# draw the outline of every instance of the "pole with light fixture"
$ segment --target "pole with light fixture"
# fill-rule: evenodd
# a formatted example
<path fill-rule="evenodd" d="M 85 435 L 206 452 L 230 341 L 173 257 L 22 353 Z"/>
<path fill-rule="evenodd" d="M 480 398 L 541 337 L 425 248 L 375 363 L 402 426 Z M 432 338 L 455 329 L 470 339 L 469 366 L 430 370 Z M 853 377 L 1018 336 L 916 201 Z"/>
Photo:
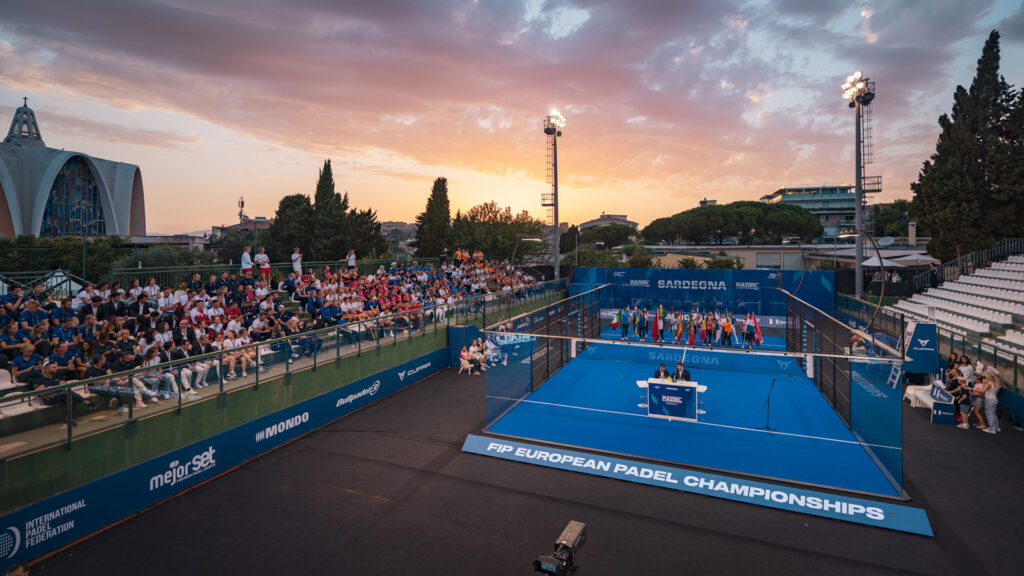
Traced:
<path fill-rule="evenodd" d="M 862 120 L 863 106 L 869 105 L 875 96 L 873 83 L 859 70 L 848 76 L 842 85 L 843 97 L 855 111 L 855 227 L 857 231 L 855 250 L 855 294 L 857 298 L 861 298 L 863 291 L 863 271 L 862 267 L 863 255 L 863 217 L 864 192 L 863 187 L 863 173 L 864 169 L 862 156 L 863 150 Z"/>
<path fill-rule="evenodd" d="M 547 138 L 549 156 L 548 175 L 551 190 L 542 194 L 542 206 L 547 207 L 552 230 L 552 259 L 554 270 L 554 279 L 559 279 L 560 275 L 559 265 L 560 255 L 560 241 L 558 211 L 558 179 L 557 156 L 557 138 L 562 135 L 561 129 L 566 125 L 566 118 L 557 109 L 552 109 L 550 114 L 544 119 L 544 132 Z"/>

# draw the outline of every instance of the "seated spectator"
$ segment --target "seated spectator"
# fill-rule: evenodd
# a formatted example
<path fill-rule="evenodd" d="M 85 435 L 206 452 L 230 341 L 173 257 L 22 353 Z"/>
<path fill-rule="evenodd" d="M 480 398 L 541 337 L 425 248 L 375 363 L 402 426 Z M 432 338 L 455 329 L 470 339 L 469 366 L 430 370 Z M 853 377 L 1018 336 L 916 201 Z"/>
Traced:
<path fill-rule="evenodd" d="M 60 380 L 57 376 L 57 367 L 52 364 L 47 364 L 38 372 L 32 376 L 28 383 L 33 390 L 40 390 L 66 384 L 66 380 Z M 48 394 L 42 394 L 39 396 L 45 405 L 49 405 L 66 404 L 70 398 L 74 405 L 83 404 L 90 409 L 94 409 L 98 406 L 91 401 L 87 401 L 79 394 L 66 388 L 65 390 L 58 390 Z M 72 420 L 72 425 L 77 425 L 76 421 Z"/>
<path fill-rule="evenodd" d="M 26 343 L 21 346 L 21 354 L 12 359 L 11 364 L 12 377 L 14 381 L 28 384 L 31 378 L 39 374 L 42 366 L 42 356 L 36 352 L 35 347 L 31 343 Z"/>

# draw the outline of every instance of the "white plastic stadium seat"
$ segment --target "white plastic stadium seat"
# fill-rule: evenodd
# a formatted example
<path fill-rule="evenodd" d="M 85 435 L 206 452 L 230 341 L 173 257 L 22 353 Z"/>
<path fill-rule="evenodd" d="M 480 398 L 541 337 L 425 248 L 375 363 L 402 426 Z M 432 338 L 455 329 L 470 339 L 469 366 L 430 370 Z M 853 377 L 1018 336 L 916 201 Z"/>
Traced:
<path fill-rule="evenodd" d="M 460 366 L 457 374 L 461 374 L 465 369 L 470 375 L 474 374 L 472 364 L 466 359 L 460 359 Z"/>

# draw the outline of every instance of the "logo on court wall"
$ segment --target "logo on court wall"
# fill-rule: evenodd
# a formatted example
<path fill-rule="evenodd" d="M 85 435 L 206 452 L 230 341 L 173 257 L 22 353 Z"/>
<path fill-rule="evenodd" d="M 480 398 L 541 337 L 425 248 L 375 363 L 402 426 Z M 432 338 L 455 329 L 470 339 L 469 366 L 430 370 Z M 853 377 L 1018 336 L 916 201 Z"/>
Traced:
<path fill-rule="evenodd" d="M 918 339 L 921 348 L 924 349 L 929 345 L 930 339 Z"/>
<path fill-rule="evenodd" d="M 20 532 L 17 527 L 10 526 L 2 533 L 0 533 L 0 558 L 10 559 L 19 551 L 21 540 Z"/>
<path fill-rule="evenodd" d="M 724 281 L 703 280 L 698 281 L 684 280 L 658 280 L 657 285 L 658 288 L 681 289 L 716 290 L 725 290 L 726 286 Z"/>
<path fill-rule="evenodd" d="M 172 487 L 178 483 L 189 479 L 214 468 L 216 464 L 214 456 L 215 450 L 213 446 L 209 446 L 206 450 L 195 455 L 190 459 L 184 461 L 174 460 L 170 462 L 166 471 L 150 478 L 149 490 L 153 491 L 163 487 Z"/>
<path fill-rule="evenodd" d="M 28 550 L 64 533 L 74 530 L 76 521 L 73 517 L 74 513 L 86 507 L 86 499 L 80 499 L 63 506 L 51 510 L 27 521 L 21 529 L 16 526 L 9 526 L 0 533 L 0 559 L 5 560 L 12 559 L 22 548 Z"/>
<path fill-rule="evenodd" d="M 431 362 L 427 362 L 415 368 L 398 372 L 398 376 L 400 381 L 404 381 L 404 377 L 407 375 L 411 376 L 431 366 Z"/>
<path fill-rule="evenodd" d="M 340 407 L 346 404 L 352 403 L 354 401 L 365 396 L 372 396 L 376 394 L 380 387 L 380 381 L 376 379 L 371 386 L 360 391 L 348 395 L 337 400 L 336 407 Z"/>

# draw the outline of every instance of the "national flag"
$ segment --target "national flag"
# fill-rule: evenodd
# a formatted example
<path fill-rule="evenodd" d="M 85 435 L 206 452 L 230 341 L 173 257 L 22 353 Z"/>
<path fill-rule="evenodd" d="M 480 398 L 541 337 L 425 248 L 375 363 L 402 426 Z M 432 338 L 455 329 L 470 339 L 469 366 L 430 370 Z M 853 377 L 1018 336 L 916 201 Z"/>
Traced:
<path fill-rule="evenodd" d="M 755 334 L 756 344 L 760 346 L 763 342 L 762 333 L 758 322 L 756 318 L 756 314 L 752 314 L 752 318 L 755 328 Z"/>
<path fill-rule="evenodd" d="M 617 311 L 612 321 L 611 326 L 611 327 L 614 331 L 622 321 L 621 315 L 621 311 Z"/>

